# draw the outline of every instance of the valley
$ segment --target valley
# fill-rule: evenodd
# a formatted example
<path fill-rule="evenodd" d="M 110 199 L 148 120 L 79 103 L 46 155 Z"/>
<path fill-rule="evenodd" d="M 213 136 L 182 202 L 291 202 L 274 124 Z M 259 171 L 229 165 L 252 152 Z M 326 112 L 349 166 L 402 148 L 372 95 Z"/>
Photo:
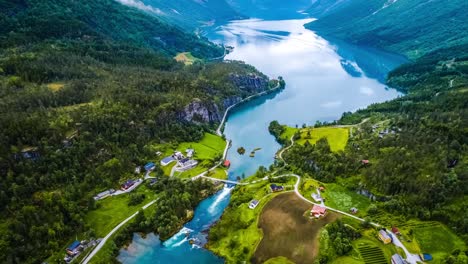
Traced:
<path fill-rule="evenodd" d="M 400 0 L 396 1 L 322 0 L 285 2 L 274 0 L 174 0 L 99 0 L 84 3 L 64 1 L 0 0 L 0 155 L 0 199 L 3 212 L 0 221 L 0 263 L 316 263 L 423 263 L 468 264 L 467 165 L 468 93 L 467 4 L 463 1 Z"/>

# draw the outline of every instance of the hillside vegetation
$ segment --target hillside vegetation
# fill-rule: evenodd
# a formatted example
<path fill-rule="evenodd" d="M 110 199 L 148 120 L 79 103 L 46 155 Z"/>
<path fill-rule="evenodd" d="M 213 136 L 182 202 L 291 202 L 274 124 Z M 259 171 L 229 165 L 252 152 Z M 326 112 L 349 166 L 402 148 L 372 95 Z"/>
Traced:
<path fill-rule="evenodd" d="M 419 57 L 432 51 L 462 44 L 468 42 L 468 24 L 465 17 L 468 12 L 468 3 L 463 0 L 440 1 L 420 0 L 400 0 L 396 1 L 386 0 L 369 1 L 365 0 L 344 0 L 338 1 L 316 0 L 308 11 L 319 19 L 306 25 L 309 29 L 317 31 L 322 35 L 328 35 L 340 38 L 352 42 L 364 45 L 375 46 L 399 53 L 403 53 L 412 58 Z"/>
<path fill-rule="evenodd" d="M 189 67 L 172 59 L 178 52 L 191 52 L 194 56 L 203 59 L 221 55 L 224 51 L 217 46 L 168 24 L 155 17 L 111 0 L 79 1 L 51 0 L 19 0 L 15 1 L 0 1 L 0 171 L 3 180 L 0 186 L 0 263 L 40 263 L 60 250 L 77 235 L 86 233 L 92 236 L 94 226 L 86 226 L 86 213 L 96 207 L 92 195 L 110 188 L 118 189 L 123 181 L 140 176 L 133 175 L 134 168 L 156 158 L 150 145 L 183 142 L 197 142 L 213 127 L 216 119 L 207 120 L 194 114 L 196 122 L 186 117 L 185 107 L 195 101 L 212 115 L 225 108 L 225 99 L 240 98 L 253 94 L 255 90 L 239 90 L 231 76 L 241 79 L 245 76 L 255 76 L 266 84 L 267 78 L 252 67 L 239 62 L 221 63 L 206 63 L 200 61 Z M 175 223 L 168 224 L 160 221 L 150 226 L 166 236 L 179 227 L 185 218 L 179 218 L 183 209 L 175 209 L 165 205 L 178 197 L 169 195 L 161 204 L 158 215 L 174 215 Z M 176 184 L 173 193 L 184 193 L 183 184 Z M 193 208 L 198 199 L 181 207 Z M 191 190 L 192 196 L 201 197 L 197 192 Z"/>
<path fill-rule="evenodd" d="M 192 31 L 200 27 L 209 26 L 235 19 L 240 19 L 244 17 L 236 11 L 228 4 L 226 0 L 205 0 L 201 1 L 185 0 L 170 1 L 164 0 L 145 0 L 141 1 L 135 0 L 117 0 L 120 2 L 127 5 L 137 7 L 150 14 L 177 25 L 188 30 Z"/>

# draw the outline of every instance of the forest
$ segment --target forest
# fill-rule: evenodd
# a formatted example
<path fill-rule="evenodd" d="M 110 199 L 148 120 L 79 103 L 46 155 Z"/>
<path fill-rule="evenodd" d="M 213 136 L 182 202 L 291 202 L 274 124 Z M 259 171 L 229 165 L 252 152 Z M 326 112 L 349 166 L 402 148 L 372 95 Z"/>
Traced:
<path fill-rule="evenodd" d="M 0 257 L 2 263 L 40 263 L 62 248 L 78 233 L 87 232 L 84 217 L 94 205 L 93 194 L 109 188 L 119 189 L 120 183 L 133 176 L 134 167 L 147 163 L 154 155 L 148 146 L 152 143 L 161 144 L 200 140 L 206 131 L 214 130 L 215 122 L 197 122 L 183 119 L 184 108 L 194 100 L 213 109 L 223 110 L 230 99 L 246 97 L 256 91 L 237 89 L 232 76 L 256 76 L 267 81 L 267 77 L 243 62 L 198 62 L 189 67 L 171 59 L 176 53 L 188 51 L 203 60 L 222 55 L 224 49 L 203 39 L 187 33 L 154 17 L 111 0 L 81 1 L 23 0 L 1 1 L 0 5 L 0 174 L 2 178 L 0 185 Z M 159 231 L 164 236 L 169 235 L 180 221 L 176 221 Z M 194 198 L 195 192 L 182 188 L 180 184 L 174 184 L 174 192 L 189 192 Z M 185 205 L 190 210 L 198 198 Z M 166 213 L 180 217 L 180 211 Z M 166 223 L 156 222 L 154 230 Z"/>
<path fill-rule="evenodd" d="M 406 92 L 406 95 L 387 102 L 374 104 L 365 109 L 346 113 L 336 123 L 341 125 L 356 124 L 368 119 L 350 139 L 344 151 L 332 152 L 326 139 L 319 140 L 316 144 L 296 145 L 283 155 L 296 173 L 306 173 L 323 182 L 335 182 L 338 178 L 352 178 L 347 187 L 352 191 L 367 190 L 375 196 L 381 209 L 408 218 L 415 217 L 424 220 L 437 220 L 446 224 L 467 242 L 468 238 L 468 215 L 466 211 L 468 190 L 468 144 L 468 95 L 467 91 L 468 79 L 468 47 L 463 45 L 431 52 L 417 60 L 394 70 L 388 75 L 388 84 Z M 276 123 L 272 122 L 270 130 L 276 137 L 281 130 Z M 368 165 L 362 164 L 363 160 L 369 161 Z"/>

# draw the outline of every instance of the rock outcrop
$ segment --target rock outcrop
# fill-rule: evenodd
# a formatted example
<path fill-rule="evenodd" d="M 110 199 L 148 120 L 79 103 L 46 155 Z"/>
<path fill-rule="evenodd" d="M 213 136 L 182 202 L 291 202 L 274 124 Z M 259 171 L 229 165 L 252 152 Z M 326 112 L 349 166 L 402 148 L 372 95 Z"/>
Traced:
<path fill-rule="evenodd" d="M 195 100 L 186 106 L 181 114 L 182 119 L 190 122 L 203 123 L 216 122 L 220 122 L 222 118 L 222 115 L 217 105 L 211 102 L 203 102 L 199 99 L 195 99 Z"/>
<path fill-rule="evenodd" d="M 229 78 L 234 84 L 242 90 L 251 93 L 257 93 L 265 91 L 268 87 L 268 78 L 264 76 L 261 76 L 253 74 L 245 75 L 231 74 Z"/>

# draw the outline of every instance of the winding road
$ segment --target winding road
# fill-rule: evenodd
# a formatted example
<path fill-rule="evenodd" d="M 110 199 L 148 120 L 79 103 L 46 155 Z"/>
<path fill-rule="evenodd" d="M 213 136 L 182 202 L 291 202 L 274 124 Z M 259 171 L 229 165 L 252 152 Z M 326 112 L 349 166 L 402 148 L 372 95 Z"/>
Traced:
<path fill-rule="evenodd" d="M 137 212 L 132 215 L 123 221 L 108 233 L 99 243 L 93 250 L 81 263 L 83 264 L 87 264 L 102 248 L 105 244 L 108 239 L 124 225 L 136 216 L 139 212 Z M 155 203 L 158 199 L 156 199 L 143 206 L 142 209 L 144 210 L 146 209 Z"/>

